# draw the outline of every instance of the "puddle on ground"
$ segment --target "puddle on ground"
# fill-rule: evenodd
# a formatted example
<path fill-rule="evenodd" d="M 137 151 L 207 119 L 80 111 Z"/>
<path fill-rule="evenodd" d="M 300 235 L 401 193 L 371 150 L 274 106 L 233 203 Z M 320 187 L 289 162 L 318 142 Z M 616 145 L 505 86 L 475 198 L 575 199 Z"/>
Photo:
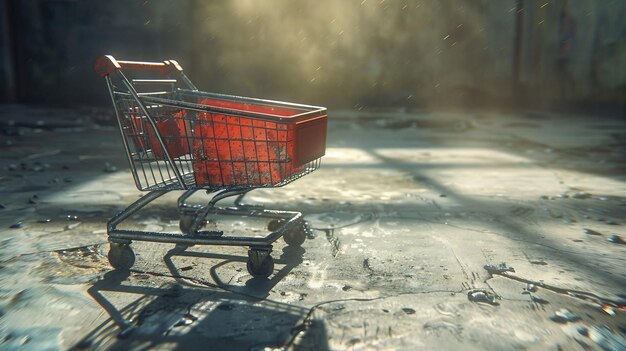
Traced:
<path fill-rule="evenodd" d="M 103 254 L 102 249 L 100 245 L 90 245 L 92 246 L 87 246 L 75 248 L 59 250 L 54 252 L 61 262 L 80 268 L 95 268 L 99 267 L 103 259 L 106 259 Z"/>
<path fill-rule="evenodd" d="M 103 274 L 111 269 L 104 252 L 105 248 L 100 245 L 92 245 L 83 247 L 55 251 L 51 254 L 57 259 L 54 261 L 45 261 L 34 271 L 49 283 L 68 285 L 89 283 L 95 281 Z"/>

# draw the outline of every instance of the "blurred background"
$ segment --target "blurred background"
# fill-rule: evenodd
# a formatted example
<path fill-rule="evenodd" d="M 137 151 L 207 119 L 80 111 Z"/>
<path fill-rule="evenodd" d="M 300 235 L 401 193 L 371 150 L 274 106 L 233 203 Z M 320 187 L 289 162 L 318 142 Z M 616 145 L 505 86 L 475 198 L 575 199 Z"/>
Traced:
<path fill-rule="evenodd" d="M 626 338 L 626 75 L 626 0 L 0 0 L 0 351 L 79 350 L 205 350 L 321 350 L 626 350 Z M 135 241 L 136 263 L 131 271 L 113 270 L 108 261 L 107 220 L 139 198 L 131 172 L 146 172 L 148 162 L 131 169 L 117 128 L 126 125 L 126 133 L 147 126 L 128 108 L 119 127 L 104 80 L 93 71 L 95 59 L 106 53 L 120 60 L 177 61 L 200 90 L 329 107 L 326 154 L 318 171 L 281 188 L 256 189 L 244 202 L 276 209 L 301 211 L 312 230 L 302 248 L 290 248 L 281 240 L 274 243 L 275 272 L 270 279 L 253 279 L 246 270 L 246 250 L 239 247 L 182 247 Z M 176 192 L 128 219 L 123 228 L 153 232 L 180 233 Z M 210 218 L 205 221 L 207 230 L 256 236 L 266 232 L 269 222 Z M 148 154 L 147 146 L 141 133 L 131 136 L 139 155 Z M 193 155 L 198 153 L 198 122 L 194 120 Z"/>
<path fill-rule="evenodd" d="M 194 83 L 202 90 L 308 103 L 338 108 L 399 107 L 520 107 L 624 114 L 626 92 L 626 0 L 477 0 L 465 1 L 443 0 L 410 1 L 374 0 L 336 1 L 295 1 L 213 0 L 157 1 L 1 0 L 0 5 L 0 101 L 61 106 L 109 106 L 104 83 L 92 70 L 94 59 L 104 53 L 121 59 L 158 61 L 168 59 L 178 60 Z"/>

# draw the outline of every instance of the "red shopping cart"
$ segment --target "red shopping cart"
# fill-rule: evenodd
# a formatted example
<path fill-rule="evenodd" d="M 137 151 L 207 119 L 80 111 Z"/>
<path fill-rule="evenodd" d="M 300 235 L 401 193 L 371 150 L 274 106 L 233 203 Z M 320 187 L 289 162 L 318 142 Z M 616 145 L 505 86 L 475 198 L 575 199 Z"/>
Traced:
<path fill-rule="evenodd" d="M 109 261 L 115 269 L 129 269 L 134 264 L 135 255 L 130 245 L 132 241 L 145 241 L 173 243 L 184 247 L 194 245 L 216 245 L 249 246 L 247 269 L 252 276 L 268 277 L 273 271 L 272 244 L 282 236 L 288 245 L 299 246 L 305 241 L 308 228 L 300 212 L 271 210 L 242 204 L 243 196 L 252 189 L 283 186 L 317 169 L 325 152 L 327 121 L 326 108 L 212 93 L 199 91 L 184 73 L 177 61 L 151 62 L 121 61 L 107 55 L 98 58 L 95 65 L 96 72 L 105 79 L 116 114 L 119 127 L 133 177 L 138 190 L 149 192 L 108 221 Z M 180 233 L 168 233 L 117 229 L 118 225 L 145 206 L 168 192 L 178 190 L 183 192 L 177 203 Z M 224 231 L 204 230 L 208 215 L 234 215 L 268 219 L 268 234 L 264 236 L 224 235 Z M 195 205 L 187 202 L 199 189 L 213 195 L 207 205 Z M 233 207 L 216 206 L 219 200 L 236 196 Z"/>

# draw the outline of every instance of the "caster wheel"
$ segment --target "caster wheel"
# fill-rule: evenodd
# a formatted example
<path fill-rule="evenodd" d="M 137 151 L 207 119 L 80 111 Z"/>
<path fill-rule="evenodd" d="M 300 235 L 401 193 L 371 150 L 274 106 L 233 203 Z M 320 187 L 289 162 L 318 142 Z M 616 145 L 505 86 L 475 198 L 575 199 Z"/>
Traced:
<path fill-rule="evenodd" d="M 307 233 L 305 225 L 303 223 L 286 232 L 283 236 L 284 241 L 290 246 L 294 246 L 299 247 L 305 242 Z"/>
<path fill-rule="evenodd" d="M 267 229 L 272 232 L 276 231 L 277 230 L 284 224 L 284 220 L 278 219 L 272 219 L 268 224 Z"/>
<path fill-rule="evenodd" d="M 247 265 L 247 269 L 250 274 L 251 275 L 256 278 L 258 277 L 262 278 L 266 278 L 270 276 L 273 272 L 274 268 L 274 262 L 272 257 L 268 255 L 259 265 L 255 265 L 251 259 L 248 260 Z"/>
<path fill-rule="evenodd" d="M 179 228 L 182 234 L 193 234 L 191 231 L 191 227 L 193 223 L 193 216 L 185 215 L 181 215 L 179 223 Z"/>
<path fill-rule="evenodd" d="M 135 254 L 129 244 L 110 243 L 110 246 L 108 254 L 108 259 L 111 266 L 116 269 L 123 270 L 128 270 L 134 265 L 135 261 Z"/>

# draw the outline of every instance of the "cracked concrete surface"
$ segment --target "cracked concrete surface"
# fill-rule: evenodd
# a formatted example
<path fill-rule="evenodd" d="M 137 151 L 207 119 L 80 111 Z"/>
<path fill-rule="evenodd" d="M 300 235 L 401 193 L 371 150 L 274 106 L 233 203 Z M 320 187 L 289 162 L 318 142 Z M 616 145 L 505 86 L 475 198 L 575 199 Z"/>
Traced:
<path fill-rule="evenodd" d="M 314 232 L 301 249 L 288 248 L 281 239 L 274 244 L 275 272 L 268 280 L 252 279 L 245 270 L 246 248 L 194 246 L 183 251 L 166 244 L 133 242 L 138 261 L 130 272 L 112 272 L 106 258 L 106 220 L 140 196 L 130 177 L 117 131 L 113 127 L 94 124 L 86 116 L 94 111 L 66 111 L 8 107 L 1 112 L 0 175 L 0 348 L 8 350 L 76 349 L 233 350 L 411 350 L 624 349 L 626 328 L 626 247 L 616 239 L 625 238 L 626 198 L 626 122 L 618 119 L 533 112 L 492 112 L 355 111 L 331 112 L 327 152 L 320 170 L 282 188 L 255 190 L 246 197 L 247 202 L 273 208 L 303 211 Z M 143 210 L 126 223 L 129 229 L 178 232 L 174 193 Z M 214 225 L 225 231 L 262 234 L 267 223 L 237 218 L 216 218 Z M 576 317 L 570 321 L 553 317 L 564 308 Z M 5 121 L 22 120 L 18 128 Z M 193 201 L 206 201 L 200 194 Z"/>

